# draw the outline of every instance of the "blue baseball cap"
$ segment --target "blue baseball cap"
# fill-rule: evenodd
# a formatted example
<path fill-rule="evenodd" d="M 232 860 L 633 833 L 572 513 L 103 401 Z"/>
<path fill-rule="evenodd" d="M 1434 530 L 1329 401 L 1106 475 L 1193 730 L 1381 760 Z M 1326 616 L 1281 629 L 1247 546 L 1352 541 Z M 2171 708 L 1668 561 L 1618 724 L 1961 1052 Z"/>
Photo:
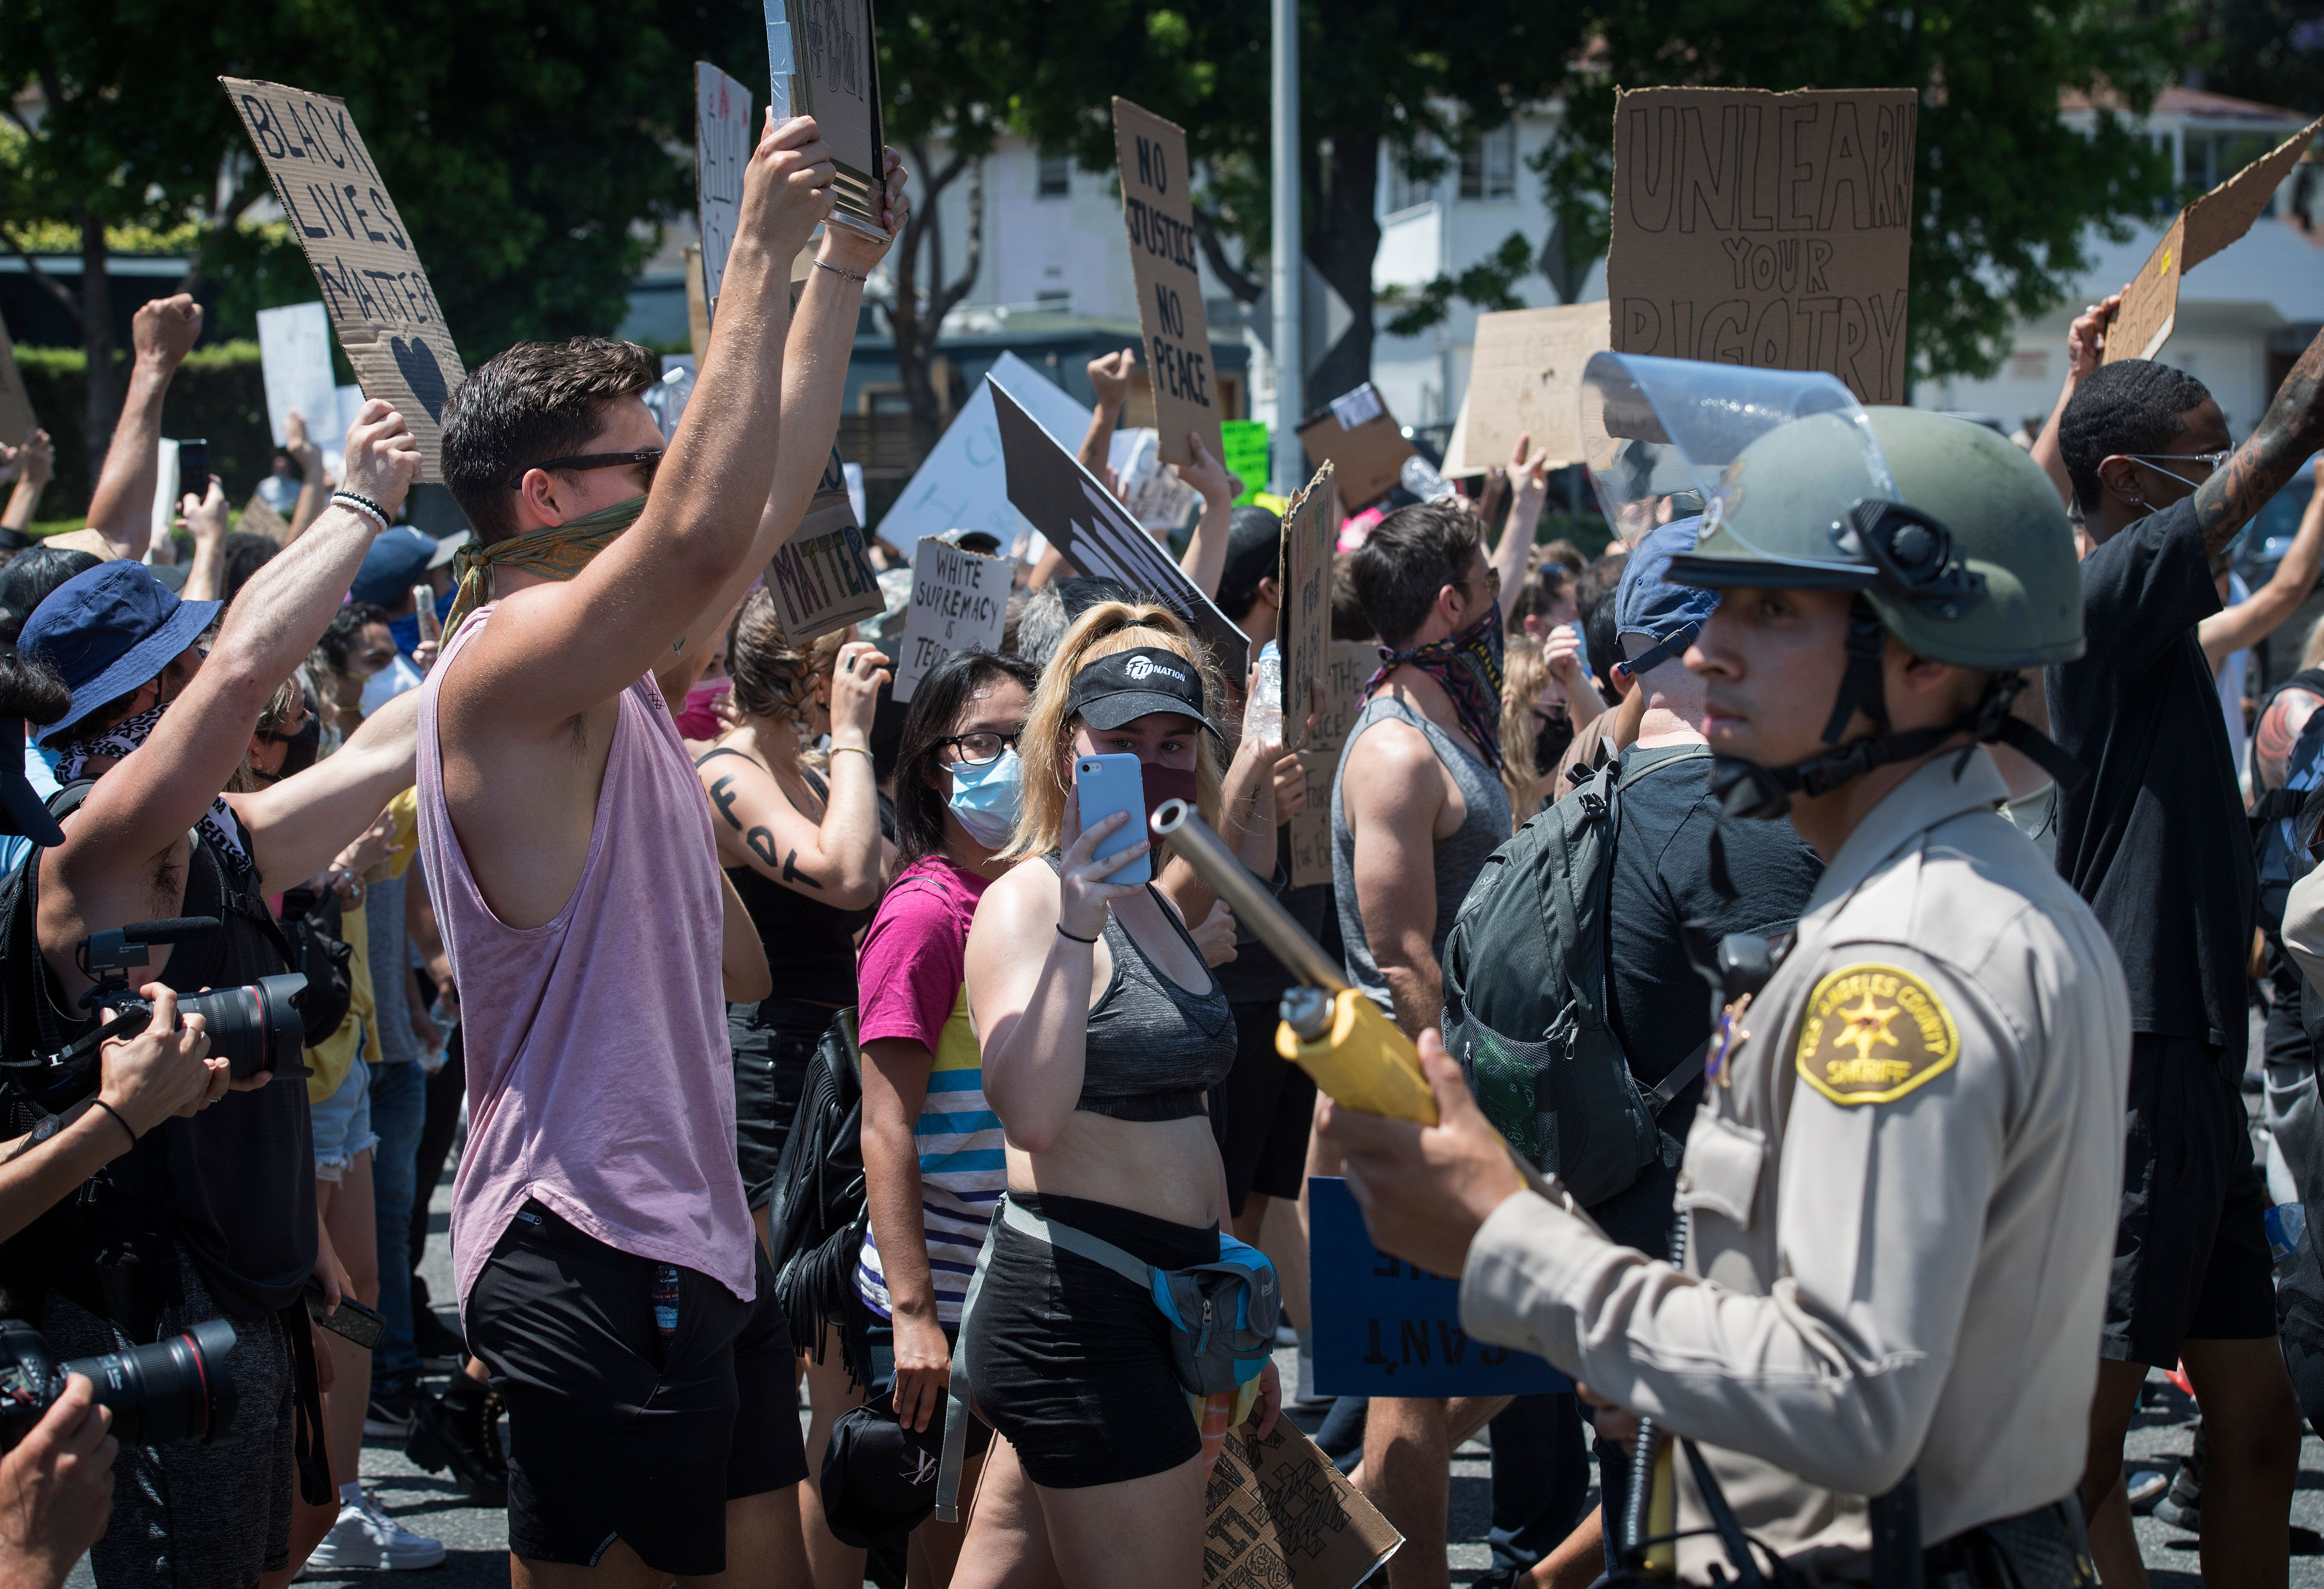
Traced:
<path fill-rule="evenodd" d="M 56 588 L 27 618 L 16 644 L 21 654 L 39 654 L 58 672 L 73 694 L 67 715 L 40 732 L 42 742 L 57 739 L 93 711 L 155 679 L 208 628 L 223 605 L 216 601 L 183 601 L 159 583 L 141 562 L 113 559 L 84 571 Z"/>
<path fill-rule="evenodd" d="M 1640 633 L 1656 643 L 1647 651 L 1620 665 L 1633 676 L 1683 654 L 1715 606 L 1720 594 L 1717 590 L 1674 583 L 1669 576 L 1673 557 L 1693 551 L 1700 533 L 1702 519 L 1697 514 L 1657 527 L 1644 536 L 1629 552 L 1615 601 L 1617 634 Z"/>
<path fill-rule="evenodd" d="M 375 538 L 352 583 L 353 600 L 392 608 L 407 596 L 412 584 L 422 582 L 439 548 L 437 540 L 409 525 L 393 525 Z"/>

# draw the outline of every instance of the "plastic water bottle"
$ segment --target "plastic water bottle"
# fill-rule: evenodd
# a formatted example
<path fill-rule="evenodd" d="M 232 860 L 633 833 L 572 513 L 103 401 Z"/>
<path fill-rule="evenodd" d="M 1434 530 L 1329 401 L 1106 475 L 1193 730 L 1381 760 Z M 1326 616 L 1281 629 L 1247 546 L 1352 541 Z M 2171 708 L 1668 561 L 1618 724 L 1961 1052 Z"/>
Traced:
<path fill-rule="evenodd" d="M 2267 1209 L 2264 1216 L 2264 1230 L 2275 1271 L 2279 1277 L 2283 1275 L 2296 1253 L 2304 1236 L 2305 1211 L 2301 1204 L 2295 1202 L 2273 1206 Z"/>
<path fill-rule="evenodd" d="M 1425 457 L 1416 452 L 1405 459 L 1400 468 L 1400 482 L 1405 489 L 1425 503 L 1454 495 L 1453 489 Z"/>
<path fill-rule="evenodd" d="M 1242 727 L 1244 738 L 1258 736 L 1259 743 L 1281 744 L 1283 728 L 1282 700 L 1282 661 L 1277 642 L 1270 639 L 1259 651 L 1256 673 L 1257 682 L 1247 701 Z"/>

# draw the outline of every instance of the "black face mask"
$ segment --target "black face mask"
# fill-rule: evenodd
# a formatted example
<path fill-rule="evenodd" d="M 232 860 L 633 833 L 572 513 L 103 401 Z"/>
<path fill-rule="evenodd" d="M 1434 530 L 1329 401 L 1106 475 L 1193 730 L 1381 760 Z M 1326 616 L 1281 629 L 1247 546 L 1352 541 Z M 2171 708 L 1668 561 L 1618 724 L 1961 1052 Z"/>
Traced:
<path fill-rule="evenodd" d="M 311 767 L 318 758 L 321 729 L 319 715 L 309 709 L 300 729 L 291 735 L 263 734 L 260 737 L 268 743 L 280 744 L 285 747 L 282 762 L 279 770 L 273 774 L 258 773 L 253 769 L 254 775 L 273 783 L 294 776 Z"/>

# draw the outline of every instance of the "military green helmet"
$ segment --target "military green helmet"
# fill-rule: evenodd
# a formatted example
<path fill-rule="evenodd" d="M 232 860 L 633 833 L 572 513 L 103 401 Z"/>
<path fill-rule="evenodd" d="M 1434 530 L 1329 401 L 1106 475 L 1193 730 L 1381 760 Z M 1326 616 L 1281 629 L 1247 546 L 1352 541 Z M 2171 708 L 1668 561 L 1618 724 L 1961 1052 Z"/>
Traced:
<path fill-rule="evenodd" d="M 1673 559 L 1672 579 L 1699 586 L 1861 590 L 1886 627 L 1917 655 L 1965 667 L 2007 670 L 2071 661 L 2083 652 L 2080 585 L 2070 528 L 2055 486 L 2025 454 L 1983 425 L 1913 409 L 1862 408 L 1831 375 L 1600 353 L 1589 363 L 1582 398 L 1585 451 L 1609 520 L 1628 535 L 1661 519 L 1700 511 L 1703 527 L 1695 550 Z"/>
<path fill-rule="evenodd" d="M 1969 668 L 2014 669 L 2073 661 L 2084 651 L 2081 591 L 2071 530 L 2057 489 L 2028 455 L 1983 425 L 1924 411 L 1878 407 L 1862 412 L 1862 428 L 1834 413 L 1796 420 L 1753 441 L 1725 470 L 1694 552 L 1673 559 L 1674 580 L 1707 586 L 1861 589 L 1889 631 L 1918 656 Z M 1867 428 L 1893 481 L 1893 495 L 1872 495 L 1861 444 Z"/>

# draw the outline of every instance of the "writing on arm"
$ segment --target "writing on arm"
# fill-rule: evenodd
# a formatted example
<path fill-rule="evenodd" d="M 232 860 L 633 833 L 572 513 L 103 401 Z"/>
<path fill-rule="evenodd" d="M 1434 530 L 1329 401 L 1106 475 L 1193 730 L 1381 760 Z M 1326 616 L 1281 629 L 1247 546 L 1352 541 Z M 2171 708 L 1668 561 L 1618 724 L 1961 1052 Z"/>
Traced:
<path fill-rule="evenodd" d="M 714 782 L 709 790 L 711 799 L 724 819 L 741 836 L 755 856 L 770 870 L 779 871 L 780 882 L 795 887 L 802 886 L 821 892 L 822 884 L 797 865 L 798 846 L 779 857 L 775 839 L 770 827 L 755 825 L 747 826 L 736 810 L 735 775 L 726 773 Z"/>

